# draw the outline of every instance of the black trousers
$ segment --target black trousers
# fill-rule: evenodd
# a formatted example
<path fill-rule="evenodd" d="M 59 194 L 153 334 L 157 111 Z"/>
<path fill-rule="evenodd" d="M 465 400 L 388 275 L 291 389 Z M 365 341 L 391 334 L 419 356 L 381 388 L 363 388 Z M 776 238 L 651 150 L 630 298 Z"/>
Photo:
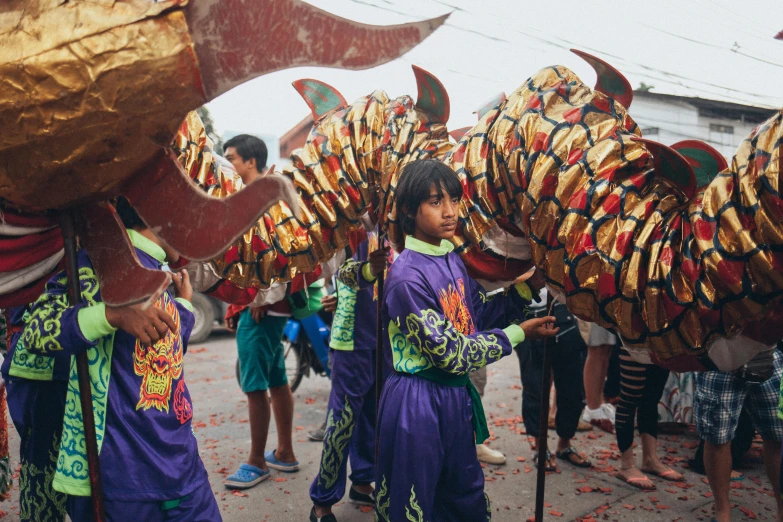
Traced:
<path fill-rule="evenodd" d="M 576 321 L 563 306 L 556 306 L 555 315 L 558 319 L 557 325 L 561 330 L 552 347 L 552 369 L 556 391 L 557 412 L 555 417 L 556 431 L 559 437 L 570 440 L 575 435 L 584 405 L 583 371 L 587 347 L 579 332 Z M 546 342 L 542 341 L 525 341 L 517 347 L 523 389 L 522 414 L 528 435 L 538 437 L 540 426 L 541 400 L 543 389 L 543 365 Z"/>

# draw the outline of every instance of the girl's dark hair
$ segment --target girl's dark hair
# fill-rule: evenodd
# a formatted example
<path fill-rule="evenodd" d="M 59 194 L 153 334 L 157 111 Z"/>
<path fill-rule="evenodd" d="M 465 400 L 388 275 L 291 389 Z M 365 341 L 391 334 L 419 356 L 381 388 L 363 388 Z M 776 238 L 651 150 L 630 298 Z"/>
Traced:
<path fill-rule="evenodd" d="M 404 233 L 410 235 L 415 231 L 415 220 L 420 204 L 430 198 L 430 189 L 434 183 L 439 197 L 443 197 L 443 189 L 453 198 L 462 198 L 462 187 L 457 175 L 450 167 L 436 160 L 418 160 L 406 165 L 400 173 L 400 181 L 395 191 L 395 197 L 397 202 L 398 218 Z"/>
<path fill-rule="evenodd" d="M 114 206 L 125 228 L 130 229 L 140 228 L 143 229 L 149 228 L 147 226 L 139 216 L 136 211 L 125 197 L 119 195 Z"/>

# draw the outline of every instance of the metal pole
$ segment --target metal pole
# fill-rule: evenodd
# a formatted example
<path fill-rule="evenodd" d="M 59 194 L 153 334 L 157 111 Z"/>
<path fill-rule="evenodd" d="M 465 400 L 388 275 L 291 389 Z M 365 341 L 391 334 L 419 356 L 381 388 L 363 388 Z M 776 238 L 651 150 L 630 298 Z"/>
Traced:
<path fill-rule="evenodd" d="M 543 366 L 541 407 L 539 432 L 538 437 L 538 461 L 536 489 L 535 522 L 543 522 L 543 516 L 545 489 L 545 479 L 546 475 L 545 470 L 548 464 L 546 457 L 548 446 L 548 420 L 549 416 L 552 362 L 552 350 L 555 336 L 546 338 L 545 343 L 545 349 Z M 547 294 L 546 314 L 551 310 L 553 297 L 550 291 Z"/>
<path fill-rule="evenodd" d="M 376 310 L 377 314 L 376 327 L 376 367 L 375 371 L 376 387 L 376 418 L 375 441 L 375 452 L 376 468 L 377 464 L 379 431 L 378 420 L 380 400 L 382 390 L 383 356 L 383 327 L 381 319 L 381 314 L 383 298 L 385 271 L 382 271 L 377 278 L 377 297 Z M 380 223 L 377 230 L 378 236 L 378 248 L 382 250 L 384 247 L 384 238 L 381 234 Z"/>
<path fill-rule="evenodd" d="M 94 522 L 105 522 L 105 513 L 103 493 L 98 454 L 91 385 L 89 374 L 89 365 L 87 353 L 83 352 L 76 356 L 77 373 L 85 438 Z M 64 241 L 64 246 L 66 261 L 66 272 L 68 281 L 70 306 L 74 306 L 82 302 L 77 259 L 75 225 L 75 221 L 73 211 L 69 210 L 60 215 L 60 225 Z"/>

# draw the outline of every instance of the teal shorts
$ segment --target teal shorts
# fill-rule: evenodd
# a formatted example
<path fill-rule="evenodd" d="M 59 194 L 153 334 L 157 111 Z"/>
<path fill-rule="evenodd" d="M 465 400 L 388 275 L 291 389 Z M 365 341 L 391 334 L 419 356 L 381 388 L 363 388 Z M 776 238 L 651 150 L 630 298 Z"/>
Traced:
<path fill-rule="evenodd" d="M 289 318 L 265 315 L 259 324 L 253 320 L 248 308 L 241 313 L 236 334 L 240 371 L 240 378 L 241 388 L 244 393 L 267 390 L 288 384 L 285 365 L 285 357 L 282 344 L 283 332 Z"/>

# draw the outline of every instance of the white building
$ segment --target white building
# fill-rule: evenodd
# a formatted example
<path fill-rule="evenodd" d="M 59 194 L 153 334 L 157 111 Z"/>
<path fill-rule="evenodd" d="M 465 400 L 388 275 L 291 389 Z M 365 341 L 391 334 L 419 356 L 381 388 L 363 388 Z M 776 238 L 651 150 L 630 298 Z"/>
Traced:
<path fill-rule="evenodd" d="M 644 137 L 669 145 L 687 139 L 697 139 L 712 145 L 730 161 L 737 148 L 755 127 L 777 112 L 775 108 L 759 107 L 706 99 L 662 94 L 646 91 L 635 91 L 632 106 L 629 112 L 640 128 Z"/>

